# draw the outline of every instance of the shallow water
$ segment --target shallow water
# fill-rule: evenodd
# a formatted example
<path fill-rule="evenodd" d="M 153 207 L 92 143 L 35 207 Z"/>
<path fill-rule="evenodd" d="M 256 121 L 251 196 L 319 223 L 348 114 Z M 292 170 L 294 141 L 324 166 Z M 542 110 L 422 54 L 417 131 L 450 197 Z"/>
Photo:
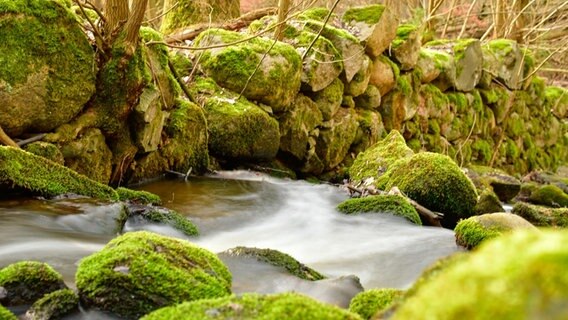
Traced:
<path fill-rule="evenodd" d="M 301 262 L 331 277 L 335 277 L 353 274 L 359 277 L 364 288 L 384 287 L 407 288 L 419 275 L 421 270 L 439 258 L 457 251 L 452 230 L 416 226 L 401 218 L 382 214 L 370 214 L 347 216 L 336 211 L 335 206 L 349 197 L 342 189 L 327 185 L 316 185 L 301 181 L 292 181 L 272 178 L 261 174 L 239 171 L 221 173 L 212 177 L 157 181 L 140 188 L 161 195 L 165 205 L 192 219 L 199 227 L 202 236 L 188 239 L 216 253 L 237 246 L 244 246 L 276 249 L 289 254 Z M 72 287 L 77 260 L 97 250 L 116 235 L 112 217 L 120 212 L 120 205 L 88 201 L 87 200 L 0 200 L 0 267 L 21 260 L 38 260 L 47 262 L 64 275 L 65 281 Z M 126 230 L 144 229 L 179 237 L 184 236 L 167 226 L 127 224 Z"/>

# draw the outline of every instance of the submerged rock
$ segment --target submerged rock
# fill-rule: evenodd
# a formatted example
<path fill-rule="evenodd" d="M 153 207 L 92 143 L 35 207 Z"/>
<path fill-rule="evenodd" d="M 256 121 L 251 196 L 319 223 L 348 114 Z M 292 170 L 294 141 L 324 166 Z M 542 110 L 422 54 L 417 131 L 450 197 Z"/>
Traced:
<path fill-rule="evenodd" d="M 441 222 L 444 227 L 453 229 L 458 221 L 473 215 L 475 205 L 477 201 L 477 193 L 473 184 L 452 159 L 445 155 L 427 152 L 422 152 L 409 157 L 400 159 L 391 165 L 384 175 L 380 176 L 376 184 L 379 189 L 386 190 L 397 187 L 410 198 L 429 209 L 445 214 Z"/>
<path fill-rule="evenodd" d="M 147 232 L 130 232 L 111 241 L 100 251 L 81 260 L 76 273 L 76 282 L 82 304 L 86 307 L 94 307 L 100 310 L 111 312 L 128 319 L 135 319 L 163 306 L 200 299 L 222 297 L 231 294 L 231 276 L 225 265 L 212 253 L 183 240 L 174 239 Z"/>
<path fill-rule="evenodd" d="M 337 208 L 340 212 L 348 214 L 366 213 L 369 212 L 384 213 L 391 214 L 402 217 L 418 225 L 422 225 L 420 218 L 415 208 L 404 197 L 397 195 L 378 195 L 374 196 L 370 196 L 361 198 L 354 198 L 346 200 L 339 204 Z"/>
<path fill-rule="evenodd" d="M 530 204 L 522 202 L 517 202 L 513 207 L 511 212 L 527 220 L 533 224 L 540 227 L 555 227 L 568 228 L 568 208 L 553 208 Z"/>
<path fill-rule="evenodd" d="M 301 77 L 302 67 L 299 54 L 291 45 L 280 42 L 273 45 L 273 41 L 258 37 L 242 43 L 221 48 L 205 50 L 200 59 L 200 64 L 206 74 L 215 80 L 220 86 L 236 92 L 241 92 L 247 99 L 260 102 L 271 106 L 275 112 L 281 112 L 286 110 L 299 90 Z M 218 29 L 208 29 L 195 40 L 195 47 L 225 44 L 244 39 L 248 36 L 239 33 Z M 264 54 L 270 49 L 269 55 Z"/>
<path fill-rule="evenodd" d="M 520 229 L 536 229 L 531 223 L 517 215 L 508 213 L 490 213 L 471 217 L 467 219 L 460 221 L 455 228 L 456 243 L 468 249 L 473 249 L 485 241 L 500 236 L 504 233 Z"/>
<path fill-rule="evenodd" d="M 0 189 L 7 189 L 24 190 L 31 193 L 51 197 L 67 193 L 72 193 L 100 199 L 117 200 L 118 196 L 115 190 L 107 186 L 87 178 L 70 169 L 49 160 L 15 148 L 0 146 Z"/>
<path fill-rule="evenodd" d="M 504 319 L 565 319 L 568 315 L 568 276 L 565 271 L 568 254 L 568 248 L 564 245 L 568 239 L 568 233 L 557 231 L 517 231 L 488 242 L 474 252 L 454 262 L 436 276 L 423 282 L 411 296 L 407 297 L 395 313 L 393 319 L 414 319 L 423 318 L 426 309 L 431 319 L 463 319 L 464 315 L 470 315 L 477 319 L 497 318 Z"/>
<path fill-rule="evenodd" d="M 371 289 L 360 293 L 353 298 L 349 306 L 349 311 L 360 315 L 364 319 L 371 319 L 374 315 L 387 309 L 402 298 L 404 291 L 399 289 L 386 288 L 384 289 Z"/>
<path fill-rule="evenodd" d="M 24 261 L 12 264 L 0 270 L 0 303 L 5 306 L 15 306 L 32 304 L 46 294 L 62 289 L 66 288 L 61 275 L 50 266 L 44 263 L 33 261 Z"/>
<path fill-rule="evenodd" d="M 238 297 L 228 297 L 217 299 L 209 299 L 192 302 L 187 302 L 174 306 L 160 309 L 142 318 L 144 320 L 178 319 L 182 320 L 197 319 L 231 319 L 235 320 L 276 319 L 301 320 L 310 319 L 333 320 L 348 319 L 353 320 L 362 319 L 357 315 L 334 306 L 322 303 L 302 295 L 294 293 L 282 293 L 284 294 L 269 295 L 245 294 Z"/>
<path fill-rule="evenodd" d="M 96 63 L 94 59 L 95 54 L 75 15 L 58 1 L 37 0 L 30 4 L 27 0 L 0 1 L 0 42 L 4 45 L 0 46 L 0 115 L 0 125 L 9 136 L 16 136 L 26 132 L 48 132 L 69 121 L 78 114 L 95 91 Z"/>
<path fill-rule="evenodd" d="M 131 204 L 126 206 L 129 219 L 133 219 L 135 223 L 146 222 L 158 223 L 170 226 L 187 236 L 197 236 L 199 233 L 197 226 L 187 218 L 172 210 L 162 207 Z"/>
<path fill-rule="evenodd" d="M 64 289 L 55 291 L 45 295 L 34 303 L 30 309 L 26 312 L 25 317 L 26 320 L 42 320 L 59 319 L 68 314 L 78 309 L 79 305 L 79 299 L 76 293 L 69 289 Z"/>

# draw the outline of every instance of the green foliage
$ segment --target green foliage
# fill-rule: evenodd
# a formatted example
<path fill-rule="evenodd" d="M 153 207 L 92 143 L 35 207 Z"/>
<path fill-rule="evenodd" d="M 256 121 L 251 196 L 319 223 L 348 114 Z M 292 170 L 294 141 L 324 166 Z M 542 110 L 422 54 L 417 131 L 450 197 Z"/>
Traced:
<path fill-rule="evenodd" d="M 9 147 L 0 146 L 0 183 L 25 189 L 36 194 L 51 197 L 67 193 L 72 193 L 91 197 L 99 199 L 118 200 L 118 195 L 112 188 L 92 180 L 69 169 L 44 158 L 32 154 L 24 151 Z"/>
<path fill-rule="evenodd" d="M 239 246 L 228 251 L 231 255 L 242 256 L 248 256 L 253 257 L 260 261 L 265 262 L 278 267 L 284 268 L 293 275 L 302 279 L 313 281 L 325 279 L 325 276 L 313 269 L 299 262 L 291 256 L 276 250 L 270 249 L 264 249 L 243 247 Z"/>
<path fill-rule="evenodd" d="M 354 214 L 371 212 L 384 213 L 389 213 L 398 216 L 400 216 L 418 225 L 422 225 L 419 215 L 413 206 L 404 197 L 397 195 L 378 195 L 376 196 L 371 196 L 360 198 L 354 198 L 346 200 L 338 205 L 337 209 L 341 212 L 347 214 Z"/>
<path fill-rule="evenodd" d="M 355 320 L 362 319 L 357 315 L 328 304 L 322 303 L 305 296 L 295 293 L 281 293 L 283 294 L 267 295 L 247 294 L 237 297 L 233 296 L 217 299 L 209 299 L 191 302 L 187 302 L 174 306 L 161 309 L 146 316 L 141 320 L 157 320 L 168 319 L 191 320 L 223 319 L 242 320 L 275 320 L 279 319 L 296 320 L 316 319 L 321 320 Z"/>
<path fill-rule="evenodd" d="M 384 288 L 386 289 L 372 289 L 361 292 L 352 298 L 349 307 L 349 311 L 360 315 L 364 319 L 370 319 L 377 313 L 387 309 L 399 300 L 403 296 L 403 291 L 398 289 Z"/>
<path fill-rule="evenodd" d="M 129 319 L 137 318 L 163 306 L 200 299 L 220 297 L 230 295 L 231 275 L 226 266 L 212 253 L 183 240 L 174 239 L 147 232 L 130 232 L 111 241 L 100 251 L 81 260 L 76 275 L 76 283 L 82 303 L 87 307 L 94 306 L 101 310 L 109 311 Z"/>
<path fill-rule="evenodd" d="M 118 194 L 120 201 L 126 201 L 128 200 L 143 204 L 151 204 L 160 205 L 162 201 L 159 196 L 149 192 L 141 190 L 134 190 L 123 187 L 120 187 L 115 190 Z"/>

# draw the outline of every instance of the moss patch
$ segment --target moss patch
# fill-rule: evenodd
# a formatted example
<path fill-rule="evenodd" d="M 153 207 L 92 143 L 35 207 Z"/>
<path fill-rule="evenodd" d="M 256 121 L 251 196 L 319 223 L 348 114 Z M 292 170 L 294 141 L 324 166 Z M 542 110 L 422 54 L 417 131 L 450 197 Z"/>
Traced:
<path fill-rule="evenodd" d="M 120 187 L 115 190 L 118 194 L 120 201 L 132 201 L 143 204 L 151 204 L 160 205 L 162 201 L 159 196 L 149 192 L 141 190 L 134 190 L 122 187 Z"/>
<path fill-rule="evenodd" d="M 1 305 L 0 306 L 0 319 L 7 320 L 17 320 L 18 318 L 12 313 Z"/>
<path fill-rule="evenodd" d="M 130 205 L 128 208 L 129 216 L 133 217 L 136 219 L 141 219 L 156 223 L 168 225 L 188 236 L 196 236 L 200 234 L 196 225 L 188 219 L 175 211 L 166 208 L 150 206 Z"/>
<path fill-rule="evenodd" d="M 520 216 L 537 226 L 542 227 L 555 227 L 568 228 L 568 208 L 552 208 L 528 204 L 522 202 L 518 202 L 513 206 L 512 213 Z"/>
<path fill-rule="evenodd" d="M 356 295 L 351 301 L 349 307 L 349 311 L 360 315 L 364 319 L 370 319 L 377 313 L 385 310 L 391 306 L 402 297 L 404 291 L 397 289 L 386 288 L 384 289 L 375 289 L 367 290 Z"/>
<path fill-rule="evenodd" d="M 11 187 L 15 187 L 27 190 L 33 193 L 50 197 L 68 193 L 72 193 L 100 199 L 117 200 L 119 196 L 112 188 L 89 179 L 69 169 L 44 158 L 40 157 L 24 151 L 9 147 L 0 146 L 0 183 Z"/>
<path fill-rule="evenodd" d="M 394 215 L 403 217 L 408 220 L 418 225 L 422 225 L 419 215 L 415 209 L 404 197 L 397 195 L 380 195 L 376 196 L 371 196 L 360 198 L 349 199 L 339 204 L 337 208 L 340 212 L 348 214 L 353 214 L 370 212 L 389 213 Z"/>
<path fill-rule="evenodd" d="M 33 319 L 59 319 L 73 311 L 78 309 L 79 303 L 79 297 L 70 289 L 64 289 L 55 291 L 45 295 L 41 299 L 37 300 L 27 312 L 26 317 Z"/>
<path fill-rule="evenodd" d="M 530 194 L 529 199 L 531 203 L 543 205 L 551 207 L 568 207 L 568 195 L 561 190 L 557 185 L 550 185 L 540 186 Z"/>
<path fill-rule="evenodd" d="M 188 302 L 175 306 L 161 309 L 146 316 L 142 320 L 180 319 L 180 320 L 232 319 L 234 320 L 275 319 L 302 320 L 309 319 L 334 320 L 356 320 L 361 318 L 357 315 L 334 306 L 316 301 L 308 297 L 294 293 L 285 293 L 281 294 L 263 296 L 255 294 L 245 294 L 239 297 L 229 297 Z"/>
<path fill-rule="evenodd" d="M 0 297 L 0 303 L 5 306 L 13 306 L 31 304 L 42 297 L 45 294 L 61 289 L 65 288 L 62 276 L 50 266 L 44 263 L 33 261 L 24 261 L 12 264 L 0 270 L 0 287 L 3 287 L 7 293 L 5 297 Z"/>
<path fill-rule="evenodd" d="M 313 269 L 301 263 L 288 254 L 272 249 L 264 249 L 244 247 L 238 247 L 228 250 L 228 254 L 239 256 L 248 256 L 253 257 L 260 261 L 268 263 L 275 266 L 284 268 L 293 275 L 302 279 L 313 281 L 325 279 L 325 276 Z"/>
<path fill-rule="evenodd" d="M 378 23 L 385 9 L 385 6 L 377 4 L 378 5 L 372 5 L 361 7 L 356 7 L 348 9 L 343 15 L 342 20 L 348 22 L 352 21 L 359 22 L 364 22 L 368 24 L 373 24 Z"/>
<path fill-rule="evenodd" d="M 147 232 L 132 232 L 121 236 L 111 241 L 100 251 L 81 260 L 76 275 L 76 283 L 82 303 L 86 306 L 112 312 L 129 319 L 137 318 L 163 306 L 200 299 L 226 296 L 230 294 L 231 276 L 226 266 L 212 253 L 186 241 L 170 238 Z"/>

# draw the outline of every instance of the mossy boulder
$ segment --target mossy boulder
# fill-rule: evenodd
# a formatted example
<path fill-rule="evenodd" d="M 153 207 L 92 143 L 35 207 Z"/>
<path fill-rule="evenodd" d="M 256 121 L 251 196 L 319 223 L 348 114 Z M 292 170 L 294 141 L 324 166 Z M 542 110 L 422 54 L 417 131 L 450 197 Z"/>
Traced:
<path fill-rule="evenodd" d="M 291 106 L 290 110 L 280 115 L 279 121 L 280 133 L 280 151 L 284 152 L 293 156 L 297 161 L 303 161 L 308 151 L 309 140 L 315 128 L 322 123 L 322 113 L 316 103 L 309 98 L 301 94 L 298 94 Z"/>
<path fill-rule="evenodd" d="M 525 219 L 533 224 L 533 225 L 541 227 L 555 227 L 568 228 L 568 208 L 552 208 L 530 204 L 522 202 L 517 202 L 513 207 L 511 212 Z"/>
<path fill-rule="evenodd" d="M 73 290 L 69 289 L 61 289 L 45 295 L 40 299 L 36 301 L 26 313 L 25 315 L 26 319 L 35 320 L 40 320 L 59 319 L 72 312 L 79 309 L 79 298 Z"/>
<path fill-rule="evenodd" d="M 483 189 L 483 191 L 479 192 L 479 197 L 476 205 L 474 209 L 475 214 L 479 215 L 480 214 L 492 213 L 501 212 L 505 212 L 504 208 L 503 208 L 499 199 L 495 193 L 490 189 Z"/>
<path fill-rule="evenodd" d="M 65 165 L 73 170 L 90 178 L 91 179 L 104 184 L 108 184 L 112 173 L 112 161 L 113 154 L 106 142 L 105 137 L 99 129 L 91 128 L 84 131 L 82 135 L 76 139 L 67 143 L 62 144 L 60 149 L 65 159 Z"/>
<path fill-rule="evenodd" d="M 484 71 L 489 73 L 492 77 L 512 90 L 517 90 L 523 88 L 524 76 L 523 70 L 525 57 L 523 52 L 516 41 L 507 39 L 495 39 L 482 46 L 483 60 L 483 65 Z"/>
<path fill-rule="evenodd" d="M 389 7 L 379 4 L 357 7 L 352 7 L 345 11 L 342 17 L 342 21 L 345 28 L 353 33 L 360 41 L 365 43 L 366 52 L 372 57 L 377 57 L 383 53 L 394 39 L 397 31 L 396 26 L 398 25 L 399 19 Z"/>
<path fill-rule="evenodd" d="M 48 159 L 61 165 L 64 165 L 64 156 L 56 145 L 46 142 L 41 141 L 37 141 L 26 145 L 22 148 L 26 151 L 41 157 Z"/>
<path fill-rule="evenodd" d="M 544 92 L 545 96 L 545 102 L 546 106 L 550 108 L 553 114 L 560 119 L 566 118 L 568 115 L 568 89 L 560 87 L 554 86 L 547 86 Z"/>
<path fill-rule="evenodd" d="M 370 75 L 369 84 L 377 87 L 382 96 L 386 95 L 391 90 L 395 87 L 396 83 L 396 79 L 399 75 L 399 71 L 398 66 L 387 57 L 382 55 L 373 60 L 370 70 Z"/>
<path fill-rule="evenodd" d="M 285 111 L 300 88 L 302 68 L 301 58 L 297 51 L 289 44 L 278 42 L 273 45 L 273 40 L 258 37 L 242 43 L 221 48 L 204 50 L 200 59 L 200 65 L 206 74 L 217 82 L 220 86 L 236 92 L 241 92 L 247 99 L 260 102 L 271 106 L 275 112 Z M 244 39 L 248 36 L 239 33 L 218 29 L 209 29 L 199 35 L 195 42 L 195 47 L 202 47 L 214 45 L 223 45 Z"/>
<path fill-rule="evenodd" d="M 324 167 L 324 170 L 328 170 L 333 168 L 340 164 L 347 154 L 356 136 L 358 125 L 357 116 L 354 109 L 339 108 L 340 109 L 331 120 L 331 124 L 329 128 L 320 129 L 316 144 L 316 152 Z"/>
<path fill-rule="evenodd" d="M 360 153 L 355 160 L 349 171 L 350 179 L 357 184 L 363 182 L 368 185 L 372 184 L 397 160 L 405 157 L 409 157 L 414 154 L 412 150 L 406 146 L 406 142 L 402 136 L 398 131 L 393 130 L 381 141 L 377 143 L 364 152 Z"/>
<path fill-rule="evenodd" d="M 163 19 L 160 30 L 165 34 L 169 34 L 178 31 L 195 24 L 204 23 L 224 22 L 231 19 L 240 17 L 240 3 L 230 0 L 201 1 L 181 0 L 165 0 L 162 8 L 168 8 Z"/>
<path fill-rule="evenodd" d="M 539 186 L 533 189 L 528 197 L 528 201 L 532 203 L 552 207 L 568 207 L 568 195 L 562 189 L 557 186 L 552 184 L 545 185 Z"/>
<path fill-rule="evenodd" d="M 199 99 L 202 103 L 207 118 L 209 137 L 209 150 L 213 156 L 225 159 L 240 160 L 269 160 L 275 157 L 279 147 L 280 135 L 278 122 L 265 111 L 245 98 L 231 91 L 223 90 L 210 79 L 199 79 L 195 86 Z"/>
<path fill-rule="evenodd" d="M 4 306 L 15 306 L 32 304 L 46 294 L 62 289 L 66 288 L 61 275 L 50 266 L 45 263 L 33 261 L 23 261 L 12 264 L 0 269 L 0 286 L 1 290 L 4 294 L 0 295 L 0 303 Z"/>
<path fill-rule="evenodd" d="M 568 278 L 565 272 L 568 250 L 563 244 L 568 240 L 568 232 L 548 231 L 541 232 L 520 230 L 500 237 L 481 246 L 478 250 L 451 264 L 440 274 L 424 283 L 396 310 L 393 319 L 412 319 L 423 318 L 425 310 L 432 319 L 494 318 L 505 319 L 565 319 L 568 315 L 568 309 L 564 303 L 568 298 Z"/>
<path fill-rule="evenodd" d="M 380 176 L 376 183 L 378 189 L 387 190 L 397 187 L 410 198 L 429 209 L 445 214 L 441 222 L 444 227 L 453 229 L 458 221 L 473 215 L 478 196 L 475 187 L 468 177 L 464 174 L 454 161 L 447 156 L 441 154 L 426 152 L 422 152 L 409 157 L 403 158 L 397 161 L 390 166 L 384 175 Z"/>
<path fill-rule="evenodd" d="M 410 70 L 414 68 L 418 60 L 420 50 L 422 43 L 422 31 L 420 27 L 412 24 L 402 24 L 397 27 L 395 39 L 392 41 L 391 46 L 390 54 L 394 60 L 398 62 L 401 70 Z"/>
<path fill-rule="evenodd" d="M 481 46 L 479 40 L 475 39 L 462 39 L 457 41 L 447 40 L 438 40 L 429 42 L 425 45 L 428 49 L 440 51 L 452 55 L 455 67 L 455 76 L 452 80 L 450 76 L 448 80 L 452 82 L 452 86 L 457 90 L 467 92 L 473 90 L 480 80 L 482 75 L 483 67 L 483 58 Z"/>
<path fill-rule="evenodd" d="M 336 208 L 341 212 L 347 214 L 353 214 L 373 212 L 376 213 L 384 213 L 391 214 L 402 217 L 413 223 L 420 225 L 422 224 L 419 216 L 416 210 L 405 197 L 397 195 L 378 195 L 374 196 L 370 196 L 361 198 L 354 198 L 346 200 L 339 204 Z"/>
<path fill-rule="evenodd" d="M 319 91 L 312 94 L 311 97 L 318 107 L 321 112 L 324 121 L 328 121 L 332 119 L 339 109 L 343 100 L 344 84 L 339 78 L 335 78 L 330 85 Z"/>
<path fill-rule="evenodd" d="M 0 115 L 0 125 L 9 136 L 16 136 L 26 132 L 48 132 L 69 121 L 78 114 L 95 90 L 96 65 L 94 51 L 81 27 L 77 22 L 78 17 L 58 1 L 37 0 L 32 2 L 25 0 L 2 0 L 0 4 L 0 42 L 4 44 L 0 49 Z"/>
<path fill-rule="evenodd" d="M 187 218 L 172 210 L 162 207 L 133 204 L 129 204 L 127 207 L 128 217 L 137 223 L 144 222 L 157 223 L 170 226 L 187 236 L 197 236 L 199 233 L 197 226 Z"/>
<path fill-rule="evenodd" d="M 443 90 L 445 90 L 451 87 L 453 82 L 452 81 L 455 77 L 456 72 L 454 58 L 451 54 L 440 50 L 434 50 L 427 48 L 421 48 L 417 62 L 417 67 L 420 71 L 421 79 L 421 83 L 430 83 L 432 82 L 437 86 Z"/>
<path fill-rule="evenodd" d="M 269 295 L 245 294 L 238 297 L 229 297 L 217 299 L 209 299 L 192 302 L 187 302 L 174 306 L 160 309 L 142 318 L 144 320 L 178 319 L 183 320 L 230 319 L 236 320 L 275 319 L 301 320 L 308 319 L 336 320 L 343 319 L 356 320 L 361 318 L 357 315 L 340 308 L 319 302 L 305 296 L 294 293 L 282 293 L 284 294 Z"/>
<path fill-rule="evenodd" d="M 76 282 L 82 305 L 113 313 L 128 319 L 136 319 L 158 308 L 187 301 L 228 296 L 231 292 L 231 276 L 225 265 L 212 253 L 188 242 L 142 231 L 127 233 L 111 241 L 100 251 L 81 260 L 76 273 Z"/>
<path fill-rule="evenodd" d="M 7 320 L 17 320 L 18 318 L 11 312 L 7 309 L 0 305 L 0 319 Z"/>
<path fill-rule="evenodd" d="M 246 247 L 236 247 L 223 252 L 223 254 L 232 257 L 247 257 L 254 258 L 262 262 L 265 262 L 274 266 L 285 269 L 290 274 L 305 280 L 314 281 L 325 279 L 325 276 L 317 271 L 301 263 L 288 254 L 281 252 L 277 250 Z"/>
<path fill-rule="evenodd" d="M 478 189 L 491 188 L 498 197 L 500 201 L 507 202 L 513 199 L 518 194 L 521 189 L 521 182 L 516 178 L 499 169 L 475 165 L 468 166 L 467 174 L 474 183 Z"/>
<path fill-rule="evenodd" d="M 51 197 L 67 193 L 72 193 L 101 199 L 114 200 L 118 200 L 118 195 L 112 188 L 87 178 L 70 169 L 49 160 L 15 148 L 0 146 L 0 188 L 3 190 L 23 191 L 44 196 Z"/>
<path fill-rule="evenodd" d="M 159 205 L 162 203 L 161 198 L 157 195 L 147 191 L 139 190 L 135 190 L 123 187 L 120 187 L 115 190 L 118 194 L 120 201 L 131 201 L 136 203 L 145 204 L 150 204 Z"/>
<path fill-rule="evenodd" d="M 387 309 L 402 298 L 404 291 L 398 289 L 385 288 L 381 289 L 371 289 L 360 293 L 353 298 L 349 306 L 349 311 L 360 315 L 364 319 L 371 319 L 376 314 Z"/>
<path fill-rule="evenodd" d="M 509 213 L 500 213 L 492 213 L 475 216 L 460 221 L 454 229 L 457 244 L 468 249 L 472 249 L 478 246 L 483 242 L 496 237 L 500 236 L 504 233 L 520 229 L 537 229 L 530 222 L 517 215 Z"/>

